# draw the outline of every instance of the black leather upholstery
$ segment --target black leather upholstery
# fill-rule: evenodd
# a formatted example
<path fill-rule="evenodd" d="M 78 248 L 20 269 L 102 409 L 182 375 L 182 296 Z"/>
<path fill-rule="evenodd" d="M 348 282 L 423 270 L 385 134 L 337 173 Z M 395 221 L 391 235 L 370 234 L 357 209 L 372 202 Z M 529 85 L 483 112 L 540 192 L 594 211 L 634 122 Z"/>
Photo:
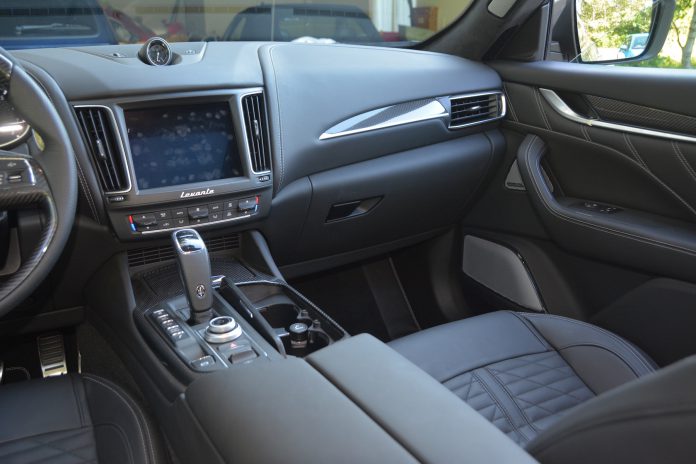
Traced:
<path fill-rule="evenodd" d="M 654 371 L 654 363 L 630 343 L 603 329 L 571 319 L 550 315 L 497 312 L 463 320 L 426 330 L 392 342 L 391 346 L 446 386 L 519 444 L 524 445 L 555 423 L 571 409 L 606 391 Z"/>
<path fill-rule="evenodd" d="M 106 380 L 88 375 L 69 375 L 61 377 L 11 384 L 0 387 L 0 462 L 7 464 L 53 463 L 64 464 L 98 463 L 103 464 L 143 464 L 156 463 L 157 459 L 149 427 L 144 415 L 137 405 L 125 392 Z"/>
<path fill-rule="evenodd" d="M 553 427 L 542 433 L 527 446 L 527 450 L 544 464 L 579 464 L 583 463 L 604 464 L 629 463 L 633 464 L 650 463 L 692 463 L 696 455 L 696 441 L 693 434 L 696 429 L 696 356 L 692 356 L 650 375 L 617 388 L 592 400 L 557 422 Z"/>

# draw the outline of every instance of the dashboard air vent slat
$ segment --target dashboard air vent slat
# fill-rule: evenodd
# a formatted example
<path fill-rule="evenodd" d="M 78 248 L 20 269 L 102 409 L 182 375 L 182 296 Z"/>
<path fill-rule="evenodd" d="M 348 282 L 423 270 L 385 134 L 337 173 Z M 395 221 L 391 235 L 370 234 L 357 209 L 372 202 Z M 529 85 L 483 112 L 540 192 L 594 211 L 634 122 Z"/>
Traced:
<path fill-rule="evenodd" d="M 251 157 L 252 169 L 255 173 L 269 172 L 271 167 L 270 150 L 270 142 L 264 97 L 262 93 L 245 95 L 242 99 L 242 106 L 244 117 L 244 123 Z"/>
<path fill-rule="evenodd" d="M 488 94 L 454 97 L 450 97 L 450 128 L 458 128 L 492 121 L 500 118 L 504 116 L 504 103 L 502 94 L 498 93 L 492 93 Z"/>
<path fill-rule="evenodd" d="M 90 155 L 94 163 L 103 189 L 105 193 L 118 193 L 130 190 L 130 184 L 124 158 L 120 145 L 111 114 L 107 108 L 101 107 L 77 107 L 75 109 L 80 128 Z"/>

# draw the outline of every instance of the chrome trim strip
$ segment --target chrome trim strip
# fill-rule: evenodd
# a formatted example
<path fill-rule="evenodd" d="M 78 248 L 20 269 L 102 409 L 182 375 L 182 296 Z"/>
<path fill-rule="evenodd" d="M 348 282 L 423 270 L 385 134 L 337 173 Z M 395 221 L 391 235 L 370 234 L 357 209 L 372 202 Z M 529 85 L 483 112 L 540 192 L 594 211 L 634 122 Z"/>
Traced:
<path fill-rule="evenodd" d="M 246 154 L 249 164 L 249 171 L 255 175 L 272 173 L 273 158 L 271 148 L 272 141 L 270 131 L 270 121 L 268 118 L 268 109 L 266 99 L 266 97 L 262 88 L 252 88 L 236 96 L 236 104 L 242 130 L 242 140 L 244 144 Z M 253 163 L 251 155 L 251 148 L 246 129 L 246 118 L 242 102 L 245 97 L 258 94 L 262 94 L 265 107 L 264 109 L 266 118 L 268 150 L 271 164 L 271 169 L 258 172 L 253 170 Z"/>
<path fill-rule="evenodd" d="M 571 121 L 591 127 L 597 127 L 610 130 L 622 132 L 686 142 L 696 143 L 696 136 L 691 136 L 651 129 L 642 128 L 623 124 L 608 122 L 596 119 L 591 119 L 578 114 L 572 109 L 553 91 L 548 89 L 540 88 L 539 90 L 541 94 L 553 109 L 562 116 Z"/>
<path fill-rule="evenodd" d="M 86 108 L 101 108 L 106 110 L 111 120 L 112 128 L 115 132 L 124 166 L 126 173 L 126 177 L 128 184 L 128 189 L 117 191 L 102 192 L 109 195 L 129 193 L 132 189 L 131 175 L 130 170 L 128 157 L 126 154 L 125 147 L 123 143 L 123 138 L 113 111 L 110 107 L 103 105 L 74 105 L 73 109 Z M 87 134 L 82 134 L 81 126 L 77 120 L 80 131 L 84 138 Z"/>
<path fill-rule="evenodd" d="M 490 118 L 485 120 L 462 124 L 454 126 L 448 126 L 449 129 L 457 129 L 489 123 L 502 119 L 507 115 L 507 105 L 506 98 L 503 92 L 499 91 L 491 91 L 489 92 L 481 92 L 477 93 L 452 96 L 448 97 L 451 105 L 451 100 L 461 98 L 469 98 L 481 96 L 487 96 L 496 95 L 500 97 L 501 112 L 498 117 Z"/>
<path fill-rule="evenodd" d="M 361 133 L 419 122 L 447 117 L 449 114 L 443 105 L 437 99 L 433 99 L 422 106 L 395 116 L 383 122 L 356 129 L 349 129 L 358 125 L 366 120 L 386 111 L 397 109 L 401 106 L 407 107 L 408 103 L 398 104 L 380 108 L 354 116 L 332 127 L 319 136 L 319 140 L 326 140 Z"/>

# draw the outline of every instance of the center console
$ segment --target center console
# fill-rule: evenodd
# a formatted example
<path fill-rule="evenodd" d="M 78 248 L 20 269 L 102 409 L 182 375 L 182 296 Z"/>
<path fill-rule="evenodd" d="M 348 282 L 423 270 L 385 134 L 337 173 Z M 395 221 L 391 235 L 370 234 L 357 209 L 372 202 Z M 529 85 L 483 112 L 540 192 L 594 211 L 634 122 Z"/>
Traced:
<path fill-rule="evenodd" d="M 142 333 L 152 346 L 182 378 L 194 378 L 196 374 L 226 369 L 232 366 L 290 356 L 304 357 L 349 336 L 342 328 L 321 310 L 280 279 L 263 277 L 249 281 L 241 281 L 235 267 L 243 269 L 244 265 L 235 257 L 226 258 L 232 275 L 214 275 L 206 243 L 195 229 L 179 229 L 172 233 L 172 247 L 176 261 L 177 274 L 168 274 L 180 281 L 154 280 L 165 286 L 177 285 L 184 293 L 154 303 L 136 313 L 136 321 Z"/>
<path fill-rule="evenodd" d="M 501 462 L 530 463 L 536 462 L 493 425 L 439 383 L 383 343 L 368 335 L 348 336 L 337 323 L 286 283 L 275 265 L 262 235 L 254 230 L 224 239 L 235 246 L 220 248 L 221 239 L 214 234 L 181 229 L 172 235 L 168 253 L 158 249 L 159 260 L 131 260 L 131 267 L 124 267 L 124 257 L 112 259 L 113 268 L 100 271 L 90 289 L 89 299 L 127 338 L 127 352 L 135 353 L 132 366 L 175 451 L 181 462 L 225 463 L 230 462 L 317 462 L 465 462 L 478 463 Z M 118 300 L 119 292 L 102 291 L 124 285 L 130 297 Z M 130 320 L 119 319 L 126 312 Z"/>
<path fill-rule="evenodd" d="M 118 239 L 128 241 L 167 235 L 177 228 L 187 227 L 205 229 L 246 222 L 265 217 L 270 210 L 272 180 L 269 131 L 263 89 L 251 88 L 242 90 L 202 92 L 116 99 L 111 101 L 79 102 L 74 109 L 81 128 L 84 141 L 101 183 L 108 215 Z"/>

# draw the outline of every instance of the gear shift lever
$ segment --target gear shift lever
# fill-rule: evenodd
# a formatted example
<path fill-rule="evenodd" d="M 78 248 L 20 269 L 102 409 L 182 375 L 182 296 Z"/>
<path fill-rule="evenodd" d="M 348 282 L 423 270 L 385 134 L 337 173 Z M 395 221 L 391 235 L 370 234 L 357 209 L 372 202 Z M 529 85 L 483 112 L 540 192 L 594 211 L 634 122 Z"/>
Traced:
<path fill-rule="evenodd" d="M 190 323 L 194 324 L 205 323 L 209 321 L 211 314 L 212 301 L 211 270 L 207 247 L 197 231 L 190 229 L 181 229 L 175 231 L 172 235 L 181 278 L 190 307 Z"/>

